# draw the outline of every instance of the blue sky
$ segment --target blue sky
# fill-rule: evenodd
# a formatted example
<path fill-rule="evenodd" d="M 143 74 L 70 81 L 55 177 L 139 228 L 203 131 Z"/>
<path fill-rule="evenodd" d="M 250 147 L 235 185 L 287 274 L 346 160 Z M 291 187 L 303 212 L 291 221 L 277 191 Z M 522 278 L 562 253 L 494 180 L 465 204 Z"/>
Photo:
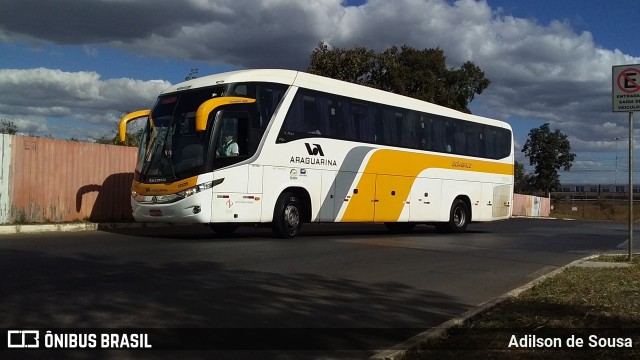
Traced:
<path fill-rule="evenodd" d="M 611 113 L 611 65 L 640 63 L 640 44 L 637 40 L 637 16 L 640 12 L 640 1 L 550 0 L 525 1 L 505 0 L 394 0 L 312 0 L 303 2 L 296 0 L 267 1 L 247 0 L 152 0 L 122 1 L 100 0 L 42 2 L 38 0 L 0 0 L 0 105 L 0 118 L 13 121 L 22 133 L 67 138 L 91 139 L 113 132 L 118 119 L 124 112 L 150 107 L 158 93 L 171 84 L 182 81 L 194 67 L 200 76 L 234 69 L 266 67 L 306 69 L 311 51 L 320 40 L 336 47 L 363 46 L 377 50 L 405 44 L 418 48 L 441 47 L 446 53 L 449 66 L 458 66 L 469 59 L 481 67 L 493 84 L 471 104 L 472 111 L 479 115 L 506 120 L 514 127 L 519 161 L 525 161 L 520 152 L 529 130 L 546 122 L 568 135 L 578 158 L 571 172 L 561 175 L 564 182 L 585 182 L 612 183 L 626 178 L 628 129 L 627 113 Z"/>
<path fill-rule="evenodd" d="M 620 0 L 612 1 L 590 0 L 564 0 L 560 1 L 548 0 L 525 1 L 503 0 L 488 0 L 489 6 L 502 8 L 504 13 L 523 18 L 535 19 L 543 25 L 549 24 L 553 20 L 567 20 L 576 32 L 587 31 L 591 33 L 596 44 L 608 49 L 619 49 L 625 53 L 637 56 L 640 54 L 640 44 L 633 39 L 633 33 L 640 10 L 640 2 L 636 0 Z"/>

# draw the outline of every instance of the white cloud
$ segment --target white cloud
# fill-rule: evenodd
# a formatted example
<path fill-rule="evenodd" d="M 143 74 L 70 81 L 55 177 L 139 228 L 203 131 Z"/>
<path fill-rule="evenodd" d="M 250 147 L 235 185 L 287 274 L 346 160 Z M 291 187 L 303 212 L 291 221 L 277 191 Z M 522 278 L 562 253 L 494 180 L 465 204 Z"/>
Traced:
<path fill-rule="evenodd" d="M 48 133 L 49 129 L 46 123 L 43 118 L 35 117 L 30 117 L 26 118 L 20 117 L 16 117 L 11 120 L 18 130 L 20 134 L 44 134 Z"/>
<path fill-rule="evenodd" d="M 47 132 L 46 118 L 63 118 L 76 120 L 79 127 L 84 123 L 113 127 L 118 118 L 125 112 L 151 107 L 158 94 L 170 85 L 167 81 L 143 81 L 128 79 L 114 79 L 102 80 L 96 72 L 66 72 L 58 70 L 40 68 L 26 70 L 4 69 L 0 70 L 0 93 L 3 94 L 0 101 L 0 117 L 14 122 L 21 132 Z"/>

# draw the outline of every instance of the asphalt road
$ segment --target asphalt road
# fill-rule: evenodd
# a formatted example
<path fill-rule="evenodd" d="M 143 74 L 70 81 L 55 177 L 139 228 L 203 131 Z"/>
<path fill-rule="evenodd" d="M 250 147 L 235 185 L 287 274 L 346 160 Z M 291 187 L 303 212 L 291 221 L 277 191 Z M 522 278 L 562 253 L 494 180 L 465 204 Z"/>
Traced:
<path fill-rule="evenodd" d="M 302 336 L 313 336 L 341 329 L 398 329 L 397 334 L 432 327 L 573 261 L 591 254 L 626 250 L 627 225 L 619 223 L 513 219 L 502 222 L 470 225 L 466 234 L 441 235 L 426 226 L 404 235 L 389 234 L 381 225 L 306 225 L 300 237 L 292 240 L 272 239 L 268 229 L 242 229 L 232 237 L 219 237 L 203 226 L 109 231 L 5 235 L 0 238 L 0 328 L 230 328 L 250 330 L 244 337 L 286 337 L 294 334 L 281 328 L 302 328 Z M 277 349 L 261 349 L 275 357 L 290 359 Z M 341 337 L 362 335 L 355 332 Z"/>

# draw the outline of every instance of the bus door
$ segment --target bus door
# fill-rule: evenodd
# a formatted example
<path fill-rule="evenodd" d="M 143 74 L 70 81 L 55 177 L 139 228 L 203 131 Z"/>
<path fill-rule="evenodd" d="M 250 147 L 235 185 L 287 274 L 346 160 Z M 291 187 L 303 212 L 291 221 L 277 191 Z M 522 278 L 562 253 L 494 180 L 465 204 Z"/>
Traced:
<path fill-rule="evenodd" d="M 230 105 L 220 112 L 216 118 L 213 140 L 214 164 L 214 179 L 223 181 L 213 188 L 212 218 L 213 222 L 246 222 L 259 221 L 261 214 L 261 204 L 258 199 L 262 198 L 262 167 L 254 164 L 240 164 L 253 156 L 258 148 L 260 137 L 253 134 L 254 130 L 252 124 L 256 118 L 255 106 L 248 104 Z"/>
<path fill-rule="evenodd" d="M 375 191 L 375 199 L 374 222 L 384 222 L 409 221 L 409 194 L 415 178 L 402 176 L 384 175 L 377 175 Z"/>
<path fill-rule="evenodd" d="M 345 208 L 341 221 L 344 222 L 372 222 L 374 219 L 376 174 L 364 173 L 359 174 L 348 172 L 339 172 L 336 181 L 336 192 L 337 196 L 335 200 L 336 209 Z M 360 176 L 358 181 L 354 183 L 354 178 L 355 174 Z"/>

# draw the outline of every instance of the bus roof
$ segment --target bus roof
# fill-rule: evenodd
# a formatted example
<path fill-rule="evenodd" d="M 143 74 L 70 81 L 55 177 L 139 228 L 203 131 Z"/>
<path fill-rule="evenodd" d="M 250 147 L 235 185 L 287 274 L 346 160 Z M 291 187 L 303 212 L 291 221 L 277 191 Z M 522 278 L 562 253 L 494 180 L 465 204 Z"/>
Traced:
<path fill-rule="evenodd" d="M 511 129 L 510 125 L 505 122 L 466 113 L 439 105 L 373 88 L 294 70 L 274 69 L 251 69 L 227 72 L 201 77 L 173 85 L 162 92 L 162 94 L 171 93 L 178 91 L 228 83 L 249 82 L 267 82 L 291 85 L 367 101 L 450 117 L 471 121 L 484 123 Z"/>
<path fill-rule="evenodd" d="M 169 93 L 189 89 L 193 89 L 221 84 L 244 82 L 267 82 L 284 84 L 288 85 L 292 85 L 299 71 L 290 70 L 272 69 L 253 69 L 251 70 L 242 70 L 226 72 L 197 78 L 173 85 L 162 92 L 162 94 Z"/>

